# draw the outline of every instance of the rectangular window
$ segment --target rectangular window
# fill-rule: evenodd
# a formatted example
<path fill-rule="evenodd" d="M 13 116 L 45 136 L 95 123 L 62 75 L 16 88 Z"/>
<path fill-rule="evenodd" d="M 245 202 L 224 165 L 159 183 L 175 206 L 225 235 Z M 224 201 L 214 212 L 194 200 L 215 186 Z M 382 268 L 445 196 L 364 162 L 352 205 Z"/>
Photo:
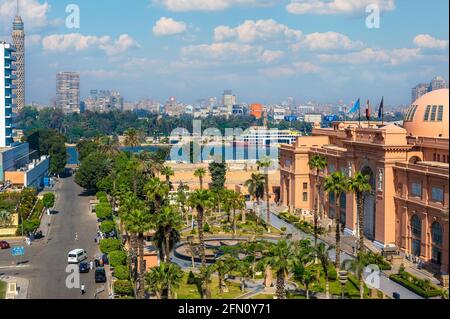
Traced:
<path fill-rule="evenodd" d="M 308 201 L 308 193 L 307 192 L 303 192 L 303 200 L 304 202 Z"/>
<path fill-rule="evenodd" d="M 435 104 L 432 108 L 430 121 L 436 121 L 437 106 Z"/>
<path fill-rule="evenodd" d="M 437 122 L 438 121 L 443 121 L 443 107 L 441 104 L 438 108 Z"/>
<path fill-rule="evenodd" d="M 334 173 L 335 171 L 335 165 L 333 164 L 329 164 L 328 168 L 328 172 L 330 173 Z"/>
<path fill-rule="evenodd" d="M 442 202 L 444 201 L 444 193 L 443 188 L 437 187 L 433 187 L 432 190 L 432 196 L 431 196 L 433 201 Z"/>
<path fill-rule="evenodd" d="M 306 190 L 308 189 L 308 183 L 303 183 L 303 189 Z"/>
<path fill-rule="evenodd" d="M 436 161 L 437 159 L 437 155 L 435 152 L 433 155 L 433 161 Z"/>
<path fill-rule="evenodd" d="M 429 121 L 429 117 L 431 109 L 431 107 L 429 104 L 426 109 L 424 117 L 424 121 Z"/>
<path fill-rule="evenodd" d="M 440 154 L 437 154 L 437 162 L 440 162 Z"/>
<path fill-rule="evenodd" d="M 411 186 L 411 192 L 412 196 L 421 197 L 422 197 L 422 187 L 421 183 L 412 183 Z"/>

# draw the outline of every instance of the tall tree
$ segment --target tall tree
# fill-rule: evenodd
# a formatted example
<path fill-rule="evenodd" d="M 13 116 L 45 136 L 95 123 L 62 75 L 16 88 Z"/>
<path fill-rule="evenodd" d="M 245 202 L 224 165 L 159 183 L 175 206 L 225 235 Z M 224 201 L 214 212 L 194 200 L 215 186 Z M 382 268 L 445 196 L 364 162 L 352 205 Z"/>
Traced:
<path fill-rule="evenodd" d="M 153 178 L 148 181 L 144 188 L 144 191 L 146 195 L 146 198 L 150 204 L 151 209 L 153 213 L 158 213 L 163 205 L 165 205 L 168 201 L 169 190 L 169 186 L 165 182 L 161 182 L 161 180 L 157 178 Z"/>
<path fill-rule="evenodd" d="M 293 262 L 294 258 L 294 251 L 291 243 L 289 243 L 285 240 L 281 240 L 270 249 L 268 262 L 270 266 L 276 274 L 276 293 L 277 299 L 286 299 L 285 283 Z"/>
<path fill-rule="evenodd" d="M 272 161 L 270 158 L 266 157 L 257 162 L 258 168 L 263 170 L 264 172 L 264 179 L 265 177 L 264 186 L 265 190 L 266 208 L 266 222 L 268 227 L 268 231 L 270 234 L 270 228 L 271 224 L 270 217 L 271 216 L 270 209 L 270 203 L 269 182 L 269 169 L 272 165 Z"/>
<path fill-rule="evenodd" d="M 142 133 L 138 130 L 134 128 L 129 128 L 131 129 L 126 130 L 124 134 L 124 142 L 123 142 L 125 146 L 135 148 L 141 145 L 143 139 L 142 137 Z"/>
<path fill-rule="evenodd" d="M 333 246 L 328 246 L 328 247 L 323 243 L 319 243 L 317 247 L 314 248 L 316 257 L 318 258 L 321 264 L 323 272 L 324 272 L 325 281 L 326 299 L 330 299 L 329 280 L 329 269 L 330 265 L 332 262 L 330 258 L 330 254 L 334 248 Z"/>
<path fill-rule="evenodd" d="M 200 249 L 202 267 L 206 265 L 205 247 L 204 236 L 204 231 L 203 227 L 204 217 L 205 210 L 212 207 L 210 191 L 204 190 L 196 190 L 190 195 L 189 200 L 189 205 L 197 211 L 197 218 L 198 236 L 200 244 Z"/>
<path fill-rule="evenodd" d="M 173 175 L 174 177 L 174 172 L 173 168 L 172 168 L 168 166 L 164 166 L 161 171 L 161 174 L 165 176 L 166 180 L 166 182 L 169 186 L 171 190 L 172 189 L 172 185 L 170 179 Z"/>
<path fill-rule="evenodd" d="M 161 299 L 164 295 L 168 299 L 174 299 L 175 295 L 175 291 L 179 288 L 183 278 L 183 271 L 179 266 L 175 264 L 162 262 L 159 266 L 153 268 L 145 275 L 145 279 L 150 291 L 156 294 L 157 299 Z"/>
<path fill-rule="evenodd" d="M 171 247 L 173 247 L 175 237 L 173 236 L 174 232 L 178 232 L 181 228 L 183 223 L 181 216 L 177 210 L 172 206 L 164 206 L 159 213 L 153 215 L 154 219 L 154 224 L 157 229 L 163 234 L 164 240 L 164 262 L 170 262 Z"/>
<path fill-rule="evenodd" d="M 144 255 L 145 251 L 144 242 L 145 242 L 144 237 L 145 232 L 146 232 L 153 228 L 152 216 L 147 210 L 139 209 L 132 209 L 129 213 L 125 215 L 125 226 L 129 232 L 137 235 L 138 241 L 138 247 L 139 269 L 139 275 L 138 298 L 143 298 L 145 293 L 144 278 L 146 270 L 145 268 Z"/>
<path fill-rule="evenodd" d="M 234 191 L 228 190 L 225 192 L 224 199 L 224 210 L 229 213 L 231 210 L 233 214 L 233 236 L 236 236 L 236 210 L 243 210 L 245 207 L 245 199 L 243 195 Z"/>
<path fill-rule="evenodd" d="M 325 180 L 325 185 L 324 183 L 325 190 L 329 193 L 333 193 L 335 198 L 335 223 L 336 253 L 336 269 L 339 270 L 340 266 L 340 258 L 341 248 L 340 250 L 341 232 L 340 228 L 341 222 L 341 212 L 340 214 L 341 207 L 340 203 L 341 195 L 347 192 L 348 188 L 348 178 L 341 172 L 335 172 Z"/>
<path fill-rule="evenodd" d="M 314 170 L 315 174 L 315 187 L 313 208 L 314 222 L 314 245 L 317 246 L 318 236 L 318 230 L 319 208 L 319 197 L 321 185 L 320 184 L 320 173 L 324 170 L 327 165 L 326 159 L 322 156 L 314 155 L 309 162 L 309 166 L 311 170 Z"/>
<path fill-rule="evenodd" d="M 209 169 L 212 181 L 211 185 L 211 189 L 217 191 L 221 190 L 224 188 L 226 180 L 226 173 L 227 169 L 225 163 L 213 162 L 209 164 Z"/>
<path fill-rule="evenodd" d="M 357 172 L 354 177 L 350 178 L 349 183 L 349 191 L 354 192 L 356 195 L 357 206 L 359 239 L 358 248 L 360 255 L 364 250 L 364 202 L 365 194 L 371 192 L 372 188 L 370 182 L 370 176 L 362 174 L 361 172 Z"/>
<path fill-rule="evenodd" d="M 199 168 L 195 170 L 194 175 L 194 176 L 199 178 L 199 181 L 200 189 L 203 190 L 203 179 L 206 174 L 206 170 L 203 168 Z"/>

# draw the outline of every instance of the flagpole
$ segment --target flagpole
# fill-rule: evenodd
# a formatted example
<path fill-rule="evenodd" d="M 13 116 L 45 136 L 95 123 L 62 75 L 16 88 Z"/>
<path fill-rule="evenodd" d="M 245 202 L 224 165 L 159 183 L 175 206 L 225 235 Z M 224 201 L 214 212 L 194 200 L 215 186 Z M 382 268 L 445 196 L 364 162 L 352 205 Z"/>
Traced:
<path fill-rule="evenodd" d="M 361 128 L 361 105 L 359 105 L 359 128 Z"/>
<path fill-rule="evenodd" d="M 383 108 L 382 109 L 382 126 L 384 126 L 384 97 L 382 97 Z"/>

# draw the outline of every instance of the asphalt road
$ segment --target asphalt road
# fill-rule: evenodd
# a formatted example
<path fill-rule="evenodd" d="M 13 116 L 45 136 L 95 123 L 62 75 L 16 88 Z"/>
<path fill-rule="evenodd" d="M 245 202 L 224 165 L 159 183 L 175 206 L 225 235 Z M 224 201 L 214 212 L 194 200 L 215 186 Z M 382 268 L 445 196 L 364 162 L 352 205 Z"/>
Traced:
<path fill-rule="evenodd" d="M 70 273 L 66 273 L 67 261 L 67 254 L 71 249 L 82 248 L 88 252 L 88 261 L 93 260 L 99 253 L 98 246 L 94 241 L 94 237 L 97 231 L 96 216 L 89 213 L 89 201 L 91 197 L 83 196 L 81 188 L 75 184 L 72 176 L 60 179 L 56 187 L 57 200 L 55 207 L 56 213 L 50 217 L 50 226 L 47 237 L 39 241 L 33 242 L 31 247 L 25 246 L 26 254 L 22 257 L 11 257 L 10 250 L 0 251 L 0 275 L 4 274 L 16 277 L 25 278 L 29 280 L 28 298 L 33 299 L 90 299 L 95 297 L 96 289 L 105 286 L 105 292 L 101 294 L 100 298 L 107 298 L 107 287 L 103 284 L 95 284 L 93 271 L 87 274 L 80 274 L 80 283 L 84 284 L 87 292 L 82 297 L 80 288 L 67 288 L 66 279 Z M 75 240 L 75 233 L 78 233 L 78 241 Z M 14 246 L 23 244 L 10 242 Z M 15 264 L 21 262 L 19 266 Z"/>

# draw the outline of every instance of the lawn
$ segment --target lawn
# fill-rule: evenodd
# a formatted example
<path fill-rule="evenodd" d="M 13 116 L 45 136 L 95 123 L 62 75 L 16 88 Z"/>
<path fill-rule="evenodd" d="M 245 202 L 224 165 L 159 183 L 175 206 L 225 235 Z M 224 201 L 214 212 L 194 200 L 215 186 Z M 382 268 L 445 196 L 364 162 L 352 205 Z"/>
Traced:
<path fill-rule="evenodd" d="M 219 290 L 218 279 L 217 277 L 212 277 L 212 283 L 211 281 L 210 286 L 212 297 L 212 299 L 233 299 L 245 293 L 240 290 L 240 285 L 237 283 L 232 283 L 228 282 L 227 285 L 229 292 L 221 294 L 219 294 Z M 187 284 L 188 274 L 186 273 L 183 278 L 182 283 L 179 288 L 177 292 L 177 299 L 201 299 L 201 295 L 199 291 L 199 287 L 196 285 L 191 285 Z"/>
<path fill-rule="evenodd" d="M 7 285 L 5 282 L 1 281 L 0 282 L 0 299 L 4 299 L 5 298 Z"/>
<path fill-rule="evenodd" d="M 274 299 L 274 294 L 259 294 L 251 298 L 252 299 L 261 300 Z"/>

